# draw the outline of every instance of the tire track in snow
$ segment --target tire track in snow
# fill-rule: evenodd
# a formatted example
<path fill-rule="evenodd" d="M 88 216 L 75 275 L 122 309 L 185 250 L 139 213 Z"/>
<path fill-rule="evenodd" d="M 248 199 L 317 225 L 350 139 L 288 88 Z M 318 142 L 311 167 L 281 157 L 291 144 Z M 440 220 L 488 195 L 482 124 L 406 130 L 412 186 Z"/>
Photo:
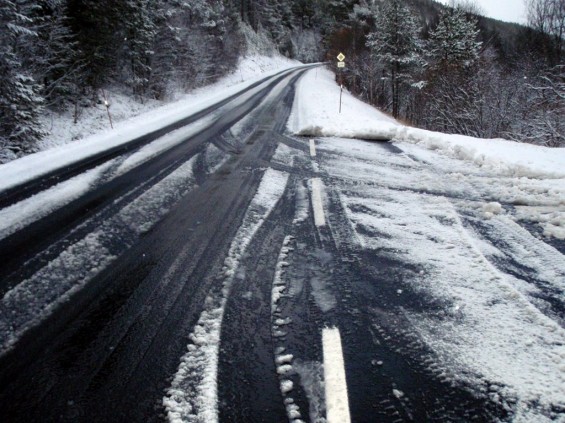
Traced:
<path fill-rule="evenodd" d="M 553 247 L 535 237 L 529 232 L 506 216 L 502 215 L 486 220 L 478 218 L 462 213 L 463 222 L 469 229 L 479 248 L 487 259 L 504 274 L 508 274 L 512 284 L 520 291 L 543 313 L 565 327 L 565 283 L 565 256 Z"/>
<path fill-rule="evenodd" d="M 281 298 L 288 295 L 288 287 L 283 277 L 285 269 L 288 265 L 286 259 L 293 249 L 290 245 L 293 241 L 295 237 L 289 235 L 285 237 L 279 255 L 272 287 L 271 302 L 271 326 L 274 350 L 274 357 L 276 368 L 280 383 L 280 388 L 281 394 L 284 400 L 284 404 L 289 421 L 297 423 L 303 423 L 300 407 L 296 404 L 291 392 L 295 389 L 294 383 L 290 377 L 293 372 L 293 363 L 294 355 L 288 352 L 285 345 L 284 339 L 287 333 L 288 328 L 292 323 L 292 319 L 284 315 L 279 305 Z"/>
<path fill-rule="evenodd" d="M 227 300 L 229 296 L 241 258 L 256 232 L 268 217 L 284 192 L 289 175 L 269 168 L 265 173 L 257 192 L 246 214 L 242 224 L 231 245 L 228 255 L 224 262 L 223 275 L 219 276 L 225 278 L 221 291 L 211 293 L 206 300 L 204 310 L 190 337 L 192 341 L 188 346 L 188 352 L 181 358 L 181 362 L 163 401 L 169 422 L 198 422 L 213 423 L 218 421 L 218 411 L 217 378 L 220 337 L 223 317 Z"/>

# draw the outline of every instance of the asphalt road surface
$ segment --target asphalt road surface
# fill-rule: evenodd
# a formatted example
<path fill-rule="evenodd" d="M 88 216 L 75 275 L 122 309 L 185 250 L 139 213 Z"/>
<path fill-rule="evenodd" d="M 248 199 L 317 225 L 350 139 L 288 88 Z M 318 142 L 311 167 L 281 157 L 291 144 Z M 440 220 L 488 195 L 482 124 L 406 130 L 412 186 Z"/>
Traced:
<path fill-rule="evenodd" d="M 11 332 L 19 335 L 16 343 L 4 336 L 5 351 L 0 357 L 0 414 L 3 422 L 146 422 L 166 420 L 241 422 L 400 422 L 494 421 L 508 417 L 508 411 L 487 394 L 453 382 L 435 362 L 432 354 L 418 338 L 403 310 L 432 312 L 442 307 L 429 298 L 399 287 L 421 274 L 421 269 L 384 252 L 357 244 L 349 222 L 353 208 L 347 210 L 334 186 L 355 188 L 355 174 L 346 179 L 319 169 L 321 164 L 330 162 L 337 152 L 316 149 L 316 142 L 287 135 L 284 130 L 293 104 L 296 82 L 303 70 L 277 76 L 234 104 L 226 102 L 169 130 L 214 116 L 203 128 L 180 143 L 123 172 L 117 172 L 137 153 L 166 134 L 157 133 L 121 150 L 117 150 L 6 194 L 2 199 L 4 207 L 82 173 L 100 169 L 89 192 L 0 241 L 2 296 L 22 285 L 12 308 L 2 304 L 3 322 L 13 313 Z M 397 148 L 385 142 L 373 147 L 401 167 L 412 161 Z M 562 303 L 555 299 L 553 313 L 562 314 Z M 367 236 L 379 237 L 365 228 Z M 53 304 L 46 314 L 44 304 Z"/>

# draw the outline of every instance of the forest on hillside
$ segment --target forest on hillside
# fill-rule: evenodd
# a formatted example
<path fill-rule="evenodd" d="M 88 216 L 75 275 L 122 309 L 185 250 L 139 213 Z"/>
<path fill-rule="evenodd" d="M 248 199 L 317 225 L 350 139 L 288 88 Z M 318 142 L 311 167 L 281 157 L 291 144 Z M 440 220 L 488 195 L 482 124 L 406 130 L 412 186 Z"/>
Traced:
<path fill-rule="evenodd" d="M 484 18 L 472 2 L 464 1 L 450 9 L 430 0 L 29 0 L 0 0 L 0 149 L 7 149 L 17 156 L 33 152 L 46 131 L 38 119 L 42 113 L 72 110 L 77 121 L 82 110 L 103 101 L 103 89 L 110 85 L 123 87 L 136 99 L 166 99 L 175 91 L 185 91 L 208 84 L 226 74 L 247 51 L 248 39 L 255 36 L 280 54 L 306 62 L 327 60 L 334 65 L 336 52 L 343 51 L 347 58 L 347 66 L 340 78 L 353 93 L 410 124 L 434 130 L 483 137 L 500 137 L 549 146 L 565 146 L 565 67 L 563 49 L 565 22 L 565 0 L 529 0 L 529 26 L 509 24 Z"/>
<path fill-rule="evenodd" d="M 480 9 L 471 1 L 454 2 L 455 8 L 446 8 L 431 0 L 389 0 L 378 3 L 377 7 L 354 6 L 353 13 L 349 15 L 349 24 L 332 36 L 333 52 L 348 49 L 351 60 L 343 76 L 346 84 L 351 90 L 371 103 L 412 125 L 433 130 L 485 138 L 503 138 L 553 147 L 565 146 L 565 67 L 563 45 L 565 33 L 565 0 L 528 0 L 529 26 L 522 26 L 488 19 L 480 15 Z"/>

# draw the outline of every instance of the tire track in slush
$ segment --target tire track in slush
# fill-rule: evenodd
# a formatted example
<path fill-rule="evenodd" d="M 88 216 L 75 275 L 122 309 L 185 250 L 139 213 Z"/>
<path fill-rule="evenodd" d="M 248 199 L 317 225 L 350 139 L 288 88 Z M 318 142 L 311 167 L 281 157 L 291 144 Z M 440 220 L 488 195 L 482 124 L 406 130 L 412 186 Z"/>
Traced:
<path fill-rule="evenodd" d="M 345 369 L 340 336 L 334 315 L 338 302 L 331 293 L 332 271 L 331 245 L 327 245 L 329 240 L 323 201 L 323 183 L 319 177 L 307 181 L 311 188 L 309 201 L 312 212 L 312 219 L 306 219 L 302 203 L 304 199 L 300 194 L 300 183 L 295 186 L 296 200 L 294 225 L 282 244 L 273 280 L 271 299 L 273 351 L 283 403 L 286 409 L 288 420 L 297 423 L 305 421 L 334 423 L 351 421 L 349 410 Z M 316 246 L 303 244 L 307 239 Z M 296 263 L 297 257 L 303 257 Z"/>
<path fill-rule="evenodd" d="M 225 279 L 221 290 L 211 292 L 205 304 L 205 309 L 191 337 L 193 342 L 189 345 L 189 351 L 183 358 L 168 395 L 163 399 L 170 421 L 195 420 L 216 421 L 223 410 L 220 406 L 225 404 L 224 400 L 218 404 L 218 368 L 220 364 L 220 338 L 225 345 L 222 329 L 224 324 L 226 308 L 229 303 L 232 287 L 240 285 L 240 279 L 245 267 L 245 258 L 244 254 L 249 246 L 256 231 L 260 230 L 285 189 L 288 173 L 267 169 L 264 179 L 254 201 L 259 201 L 271 191 L 271 202 L 265 205 L 251 203 L 251 207 L 247 210 L 245 219 L 232 244 L 223 273 L 220 277 Z M 265 109 L 262 119 L 266 123 L 259 126 L 257 133 L 262 137 L 274 137 L 278 131 L 282 131 L 282 123 L 289 115 L 294 94 L 293 84 L 297 79 L 296 75 L 286 89 L 281 87 L 282 102 L 271 102 Z M 247 141 L 247 145 L 253 145 L 258 137 L 252 136 Z M 210 339 L 211 345 L 200 345 L 204 338 Z M 196 338 L 196 335 L 205 334 L 208 328 L 212 335 Z M 259 149 L 263 150 L 274 143 L 263 143 Z M 279 181 L 269 181 L 274 175 L 279 175 Z M 222 353 L 234 343 L 222 347 Z M 274 151 L 269 154 L 262 154 L 265 158 L 270 157 Z M 202 354 L 207 349 L 212 355 Z M 184 377 L 188 370 L 192 375 Z M 236 412 L 241 410 L 245 413 L 245 408 L 240 408 Z M 198 361 L 201 357 L 207 357 L 202 361 Z M 221 377 L 226 376 L 224 370 Z M 280 181 L 282 174 L 284 181 Z M 222 383 L 222 389 L 226 386 Z M 211 321 L 215 322 L 210 326 Z"/>
<path fill-rule="evenodd" d="M 201 151 L 208 142 L 218 134 L 226 131 L 257 107 L 291 75 L 292 79 L 288 84 L 293 84 L 297 77 L 292 74 L 301 75 L 300 71 L 290 71 L 266 82 L 264 86 L 248 91 L 238 100 L 242 103 L 224 111 L 190 135 L 185 136 L 184 140 L 150 158 L 142 165 L 135 167 L 103 183 L 55 211 L 48 214 L 0 240 L 0 256 L 5 264 L 0 270 L 0 290 L 6 290 L 6 285 L 13 286 L 18 283 L 18 271 L 27 262 L 48 246 L 52 248 L 71 230 L 85 221 L 96 211 L 105 208 L 112 207 L 114 201 L 129 192 L 142 181 L 147 185 L 148 180 L 154 184 L 171 173 L 189 159 Z M 56 252 L 62 252 L 59 247 Z M 31 268 L 29 264 L 24 268 Z"/>
<path fill-rule="evenodd" d="M 465 387 L 454 385 L 437 366 L 436 360 L 410 328 L 409 322 L 401 318 L 402 307 L 411 306 L 433 307 L 406 292 L 401 297 L 397 290 L 403 279 L 419 272 L 404 263 L 387 261 L 376 252 L 359 250 L 352 241 L 350 232 L 344 230 L 342 225 L 350 225 L 337 195 L 332 188 L 325 193 L 321 177 L 309 181 L 311 219 L 299 219 L 286 238 L 281 248 L 272 290 L 272 327 L 274 343 L 274 358 L 288 419 L 292 421 L 347 421 L 347 417 L 333 415 L 331 393 L 339 389 L 334 388 L 326 395 L 323 388 L 324 374 L 340 368 L 323 357 L 324 332 L 338 330 L 343 344 L 343 370 L 339 379 L 350 382 L 341 384 L 349 394 L 341 397 L 349 400 L 349 415 L 352 421 L 373 421 L 392 422 L 415 421 L 451 421 L 474 416 L 489 421 L 506 414 L 484 396 L 477 397 Z M 319 266 L 331 269 L 325 276 L 309 275 L 313 268 Z M 320 289 L 320 278 L 325 278 L 330 293 Z"/>
<path fill-rule="evenodd" d="M 228 297 L 235 281 L 237 272 L 240 267 L 242 258 L 254 236 L 269 216 L 284 192 L 289 175 L 268 169 L 265 173 L 257 192 L 232 243 L 222 271 L 224 280 L 220 291 L 210 293 L 205 302 L 204 310 L 190 337 L 192 342 L 188 347 L 188 351 L 182 358 L 179 368 L 163 401 L 170 422 L 194 421 L 217 422 L 219 414 L 218 407 L 218 367 L 220 340 L 223 318 Z"/>

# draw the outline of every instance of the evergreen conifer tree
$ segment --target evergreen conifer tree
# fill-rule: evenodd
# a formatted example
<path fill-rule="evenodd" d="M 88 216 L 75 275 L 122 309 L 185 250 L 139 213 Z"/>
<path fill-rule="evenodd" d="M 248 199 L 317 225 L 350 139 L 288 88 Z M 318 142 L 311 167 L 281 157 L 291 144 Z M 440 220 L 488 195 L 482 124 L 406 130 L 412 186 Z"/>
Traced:
<path fill-rule="evenodd" d="M 45 106 L 63 111 L 70 101 L 74 103 L 78 99 L 81 82 L 81 72 L 82 68 L 79 57 L 78 43 L 69 25 L 69 21 L 66 12 L 66 2 L 62 0 L 42 0 L 37 2 L 39 7 L 36 12 L 35 19 L 37 23 L 37 36 L 31 46 L 27 61 L 35 79 L 42 84 L 42 94 L 45 99 Z"/>
<path fill-rule="evenodd" d="M 154 53 L 154 41 L 156 36 L 155 17 L 150 0 L 126 0 L 123 6 L 124 10 L 123 29 L 125 34 L 124 59 L 129 69 L 128 75 L 126 78 L 126 83 L 132 87 L 134 94 L 141 96 L 145 94 L 148 87 L 151 76 L 151 57 Z"/>
<path fill-rule="evenodd" d="M 3 29 L 0 33 L 0 93 L 0 145 L 8 148 L 15 152 L 28 152 L 34 150 L 34 143 L 42 134 L 37 118 L 43 103 L 43 99 L 39 93 L 40 87 L 33 78 L 30 72 L 22 66 L 22 59 L 26 50 L 37 37 L 37 33 L 34 29 L 33 21 L 30 17 L 33 7 L 29 2 L 5 0 L 0 0 L 0 25 Z"/>
<path fill-rule="evenodd" d="M 481 136 L 481 128 L 477 127 L 477 122 L 481 122 L 481 114 L 483 109 L 481 105 L 481 90 L 479 86 L 477 67 L 481 46 L 481 42 L 477 40 L 479 32 L 476 26 L 476 21 L 468 18 L 463 10 L 455 8 L 447 10 L 441 14 L 438 26 L 430 33 L 430 48 L 433 64 L 429 73 L 429 83 L 426 90 L 428 101 L 427 107 L 430 111 L 428 118 L 428 127 L 445 132 L 453 132 L 475 136 Z"/>
<path fill-rule="evenodd" d="M 423 62 L 421 55 L 421 41 L 419 37 L 419 27 L 415 18 L 402 0 L 386 0 L 375 17 L 375 31 L 369 34 L 367 38 L 367 46 L 371 49 L 374 59 L 383 64 L 388 72 L 386 76 L 390 83 L 392 94 L 392 113 L 395 118 L 399 116 L 400 108 L 400 91 L 403 84 L 411 82 L 412 78 L 411 72 L 415 66 Z"/>
<path fill-rule="evenodd" d="M 430 39 L 431 55 L 440 65 L 461 66 L 470 66 L 478 59 L 482 43 L 478 39 L 479 32 L 476 22 L 467 18 L 465 12 L 461 9 L 456 8 L 445 11 L 441 14 L 439 24 L 430 34 Z"/>
<path fill-rule="evenodd" d="M 125 36 L 123 23 L 132 18 L 124 13 L 123 5 L 125 0 L 68 0 L 68 13 L 71 27 L 77 38 L 81 59 L 85 65 L 84 84 L 94 90 L 98 89 L 111 79 L 118 75 L 119 59 L 124 51 Z"/>

